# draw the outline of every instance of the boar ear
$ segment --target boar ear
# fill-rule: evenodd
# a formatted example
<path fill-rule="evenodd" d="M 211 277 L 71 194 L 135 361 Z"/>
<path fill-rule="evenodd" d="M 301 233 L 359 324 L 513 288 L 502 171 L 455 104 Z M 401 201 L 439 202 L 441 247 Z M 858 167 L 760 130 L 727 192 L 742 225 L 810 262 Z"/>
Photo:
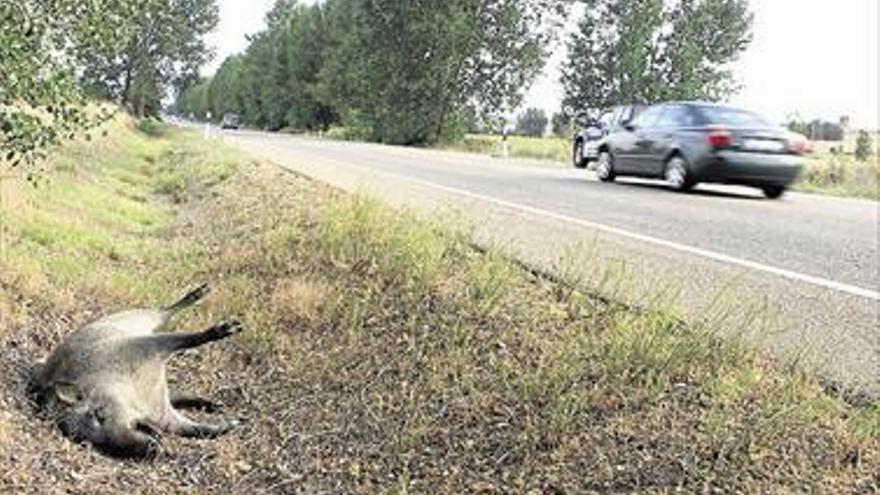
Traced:
<path fill-rule="evenodd" d="M 83 400 L 83 396 L 79 389 L 73 383 L 67 382 L 59 382 L 54 384 L 54 388 L 55 394 L 59 401 L 68 405 L 72 405 Z"/>

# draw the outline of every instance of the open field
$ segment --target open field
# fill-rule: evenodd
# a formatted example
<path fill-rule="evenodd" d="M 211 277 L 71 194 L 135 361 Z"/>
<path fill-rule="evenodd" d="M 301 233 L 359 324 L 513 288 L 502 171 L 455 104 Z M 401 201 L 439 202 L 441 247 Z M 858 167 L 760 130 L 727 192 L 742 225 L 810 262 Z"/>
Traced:
<path fill-rule="evenodd" d="M 683 326 L 669 307 L 636 312 L 533 274 L 493 250 L 475 249 L 466 231 L 421 221 L 362 196 L 348 196 L 198 138 L 196 134 L 149 126 L 140 131 L 124 120 L 115 124 L 108 138 L 69 146 L 51 162 L 51 179 L 36 188 L 9 178 L 0 183 L 0 340 L 2 368 L 9 371 L 0 382 L 0 462 L 2 493 L 495 493 L 672 492 L 802 492 L 873 493 L 880 489 L 880 407 L 852 406 L 825 392 L 813 378 L 782 370 L 738 342 L 718 339 L 712 328 Z M 213 284 L 214 292 L 180 324 L 193 330 L 230 315 L 239 315 L 248 329 L 239 339 L 207 347 L 172 363 L 172 385 L 223 399 L 229 414 L 247 419 L 242 429 L 212 442 L 167 438 L 164 453 L 151 463 L 117 462 L 64 440 L 50 424 L 36 419 L 23 391 L 30 363 L 46 355 L 63 334 L 99 315 L 125 306 L 166 304 L 201 280 Z"/>
<path fill-rule="evenodd" d="M 508 153 L 510 157 L 552 161 L 559 162 L 559 166 L 571 164 L 571 144 L 569 140 L 556 137 L 531 137 L 510 135 L 508 139 Z M 501 135 L 485 134 L 468 134 L 460 142 L 446 144 L 442 146 L 447 149 L 498 156 L 502 156 L 502 139 Z"/>
<path fill-rule="evenodd" d="M 880 135 L 874 134 L 874 140 L 875 152 L 873 158 L 863 162 L 856 159 L 853 152 L 855 148 L 854 139 L 849 139 L 842 144 L 844 151 L 832 152 L 833 148 L 840 149 L 841 144 L 824 142 L 815 143 L 814 152 L 807 156 L 808 164 L 797 187 L 801 190 L 839 196 L 858 197 L 880 200 L 880 161 L 878 161 L 877 148 Z"/>

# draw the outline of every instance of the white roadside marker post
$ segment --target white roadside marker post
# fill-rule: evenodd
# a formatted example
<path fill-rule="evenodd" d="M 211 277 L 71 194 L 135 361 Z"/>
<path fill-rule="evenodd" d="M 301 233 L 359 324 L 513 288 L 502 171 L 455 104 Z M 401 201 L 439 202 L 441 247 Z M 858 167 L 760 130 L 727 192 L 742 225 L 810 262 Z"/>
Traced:
<path fill-rule="evenodd" d="M 211 116 L 212 118 L 211 112 L 206 112 L 206 117 L 204 135 L 204 139 L 206 140 L 210 139 L 210 124 Z"/>

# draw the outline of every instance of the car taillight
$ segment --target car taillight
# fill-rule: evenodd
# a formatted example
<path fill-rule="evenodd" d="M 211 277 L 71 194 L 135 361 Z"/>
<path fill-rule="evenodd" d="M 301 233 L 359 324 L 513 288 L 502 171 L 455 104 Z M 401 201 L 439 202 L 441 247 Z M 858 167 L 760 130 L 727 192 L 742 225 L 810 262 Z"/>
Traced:
<path fill-rule="evenodd" d="M 732 135 L 728 131 L 721 129 L 716 129 L 711 131 L 708 135 L 708 141 L 711 146 L 715 148 L 723 148 L 731 146 L 733 140 Z"/>
<path fill-rule="evenodd" d="M 787 144 L 789 150 L 794 153 L 799 154 L 809 153 L 812 149 L 811 142 L 805 137 L 801 135 L 797 134 L 793 134 L 788 137 Z"/>

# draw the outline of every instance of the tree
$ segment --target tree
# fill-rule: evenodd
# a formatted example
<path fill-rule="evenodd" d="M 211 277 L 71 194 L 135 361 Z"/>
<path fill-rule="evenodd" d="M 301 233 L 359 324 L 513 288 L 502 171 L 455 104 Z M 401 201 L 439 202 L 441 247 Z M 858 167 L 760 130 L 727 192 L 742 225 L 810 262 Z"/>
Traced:
<path fill-rule="evenodd" d="M 786 125 L 787 129 L 793 132 L 809 137 L 810 135 L 810 124 L 807 122 L 799 118 L 792 118 Z"/>
<path fill-rule="evenodd" d="M 563 66 L 561 80 L 564 90 L 563 106 L 568 111 L 576 111 L 585 107 L 595 109 L 630 103 L 648 104 L 665 100 L 721 100 L 736 90 L 729 65 L 750 44 L 752 19 L 747 0 L 586 0 L 586 12 L 568 41 L 569 56 Z"/>
<path fill-rule="evenodd" d="M 548 119 L 544 110 L 536 108 L 529 108 L 517 117 L 516 128 L 516 133 L 528 136 L 538 137 L 543 135 L 548 123 Z"/>
<path fill-rule="evenodd" d="M 57 0 L 50 2 L 36 0 L 0 1 L 0 111 L 0 165 L 4 162 L 13 167 L 32 165 L 44 155 L 46 148 L 109 117 L 106 111 L 87 111 L 85 98 L 77 84 L 75 67 L 69 62 L 73 48 L 84 50 L 96 45 L 94 39 L 88 37 L 76 38 L 72 35 L 83 27 L 88 18 L 85 3 L 74 0 Z M 97 32 L 107 28 L 100 19 L 95 19 L 91 28 Z M 35 178 L 33 169 L 29 167 L 28 178 Z"/>
<path fill-rule="evenodd" d="M 225 60 L 207 85 L 206 91 L 207 105 L 212 115 L 219 119 L 226 113 L 242 114 L 244 107 L 244 91 L 242 79 L 243 75 L 243 59 L 241 55 L 232 55 Z"/>
<path fill-rule="evenodd" d="M 250 43 L 245 53 L 228 57 L 205 87 L 192 80 L 184 91 L 178 93 L 176 108 L 180 111 L 193 107 L 193 102 L 198 101 L 202 92 L 206 91 L 209 110 L 218 118 L 226 113 L 238 113 L 247 124 L 276 130 L 287 126 L 304 129 L 325 129 L 338 120 L 335 109 L 325 101 L 320 90 L 319 75 L 324 64 L 329 34 L 323 5 L 303 6 L 292 0 L 279 0 L 266 16 L 266 29 L 249 38 Z M 200 116 L 205 112 L 192 112 Z"/>
<path fill-rule="evenodd" d="M 176 108 L 178 113 L 185 116 L 192 116 L 199 119 L 206 119 L 208 112 L 212 112 L 211 106 L 210 89 L 212 79 L 203 79 L 188 88 L 181 95 L 176 103 Z"/>
<path fill-rule="evenodd" d="M 842 141 L 844 137 L 844 130 L 842 126 L 836 123 L 817 119 L 809 122 L 799 119 L 792 119 L 785 126 L 790 130 L 803 135 L 812 140 L 823 141 Z"/>
<path fill-rule="evenodd" d="M 298 129 L 325 130 L 338 119 L 335 109 L 321 97 L 319 75 L 325 59 L 330 36 L 327 27 L 327 22 L 324 10 L 321 6 L 298 7 L 289 18 L 285 31 L 282 49 L 286 51 L 288 64 L 284 82 L 290 104 L 286 115 L 287 125 Z"/>
<path fill-rule="evenodd" d="M 76 31 L 77 38 L 93 40 L 76 51 L 76 62 L 81 67 L 80 76 L 82 83 L 92 95 L 117 101 L 139 116 L 156 114 L 159 110 L 161 98 L 170 87 L 182 80 L 192 80 L 199 67 L 212 56 L 203 36 L 215 28 L 220 18 L 216 0 L 143 0 L 136 2 L 124 0 L 95 0 L 86 4 L 85 14 L 87 21 L 79 25 Z M 97 30 L 94 25 L 103 26 Z"/>
<path fill-rule="evenodd" d="M 328 2 L 333 36 L 330 54 L 321 74 L 323 93 L 339 112 L 345 124 L 365 127 L 375 141 L 403 144 L 434 142 L 444 136 L 463 110 L 470 105 L 482 114 L 503 112 L 518 105 L 524 91 L 541 69 L 551 31 L 546 28 L 562 11 L 565 0 L 452 0 L 441 2 L 339 0 Z"/>
<path fill-rule="evenodd" d="M 858 161 L 867 161 L 873 156 L 873 147 L 872 138 L 869 132 L 864 130 L 860 130 L 856 142 L 855 156 Z"/>
<path fill-rule="evenodd" d="M 573 122 L 571 116 L 564 112 L 556 112 L 551 119 L 551 126 L 554 136 L 569 138 L 573 131 Z"/>
<path fill-rule="evenodd" d="M 834 141 L 838 142 L 844 140 L 844 130 L 839 124 L 832 122 L 816 119 L 809 124 L 807 136 L 814 140 L 829 141 Z"/>

